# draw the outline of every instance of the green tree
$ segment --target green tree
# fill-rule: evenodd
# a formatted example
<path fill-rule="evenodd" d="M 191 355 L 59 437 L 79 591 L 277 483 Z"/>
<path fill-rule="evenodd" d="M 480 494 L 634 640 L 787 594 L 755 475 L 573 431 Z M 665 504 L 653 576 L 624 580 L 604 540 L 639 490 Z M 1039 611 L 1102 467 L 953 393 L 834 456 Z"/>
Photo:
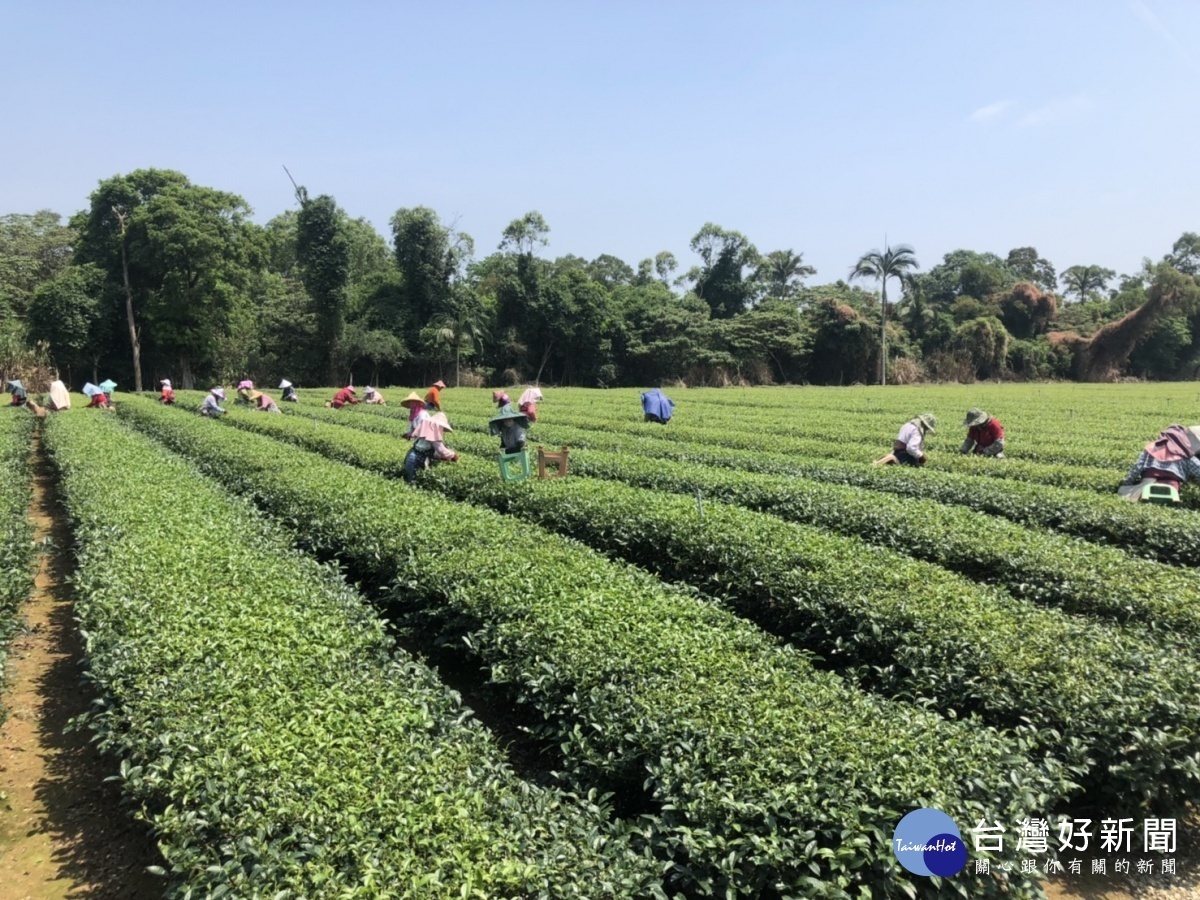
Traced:
<path fill-rule="evenodd" d="M 398 210 L 391 219 L 395 259 L 403 279 L 402 289 L 409 319 L 415 329 L 426 326 L 436 316 L 445 312 L 450 302 L 453 285 L 468 264 L 474 251 L 474 244 L 470 237 L 442 224 L 434 210 L 426 207 Z"/>
<path fill-rule="evenodd" d="M 488 335 L 490 313 L 478 295 L 464 286 L 454 292 L 450 304 L 432 319 L 430 325 L 434 339 L 452 352 L 455 365 L 455 386 L 461 386 L 461 363 L 463 359 L 472 357 Z"/>
<path fill-rule="evenodd" d="M 971 363 L 976 378 L 986 378 L 999 375 L 1003 371 L 1007 356 L 1010 336 L 999 319 L 992 317 L 984 317 L 970 320 L 956 328 L 951 339 L 951 349 Z"/>
<path fill-rule="evenodd" d="M 614 329 L 618 342 L 616 350 L 624 366 L 623 382 L 640 385 L 655 384 L 670 379 L 683 378 L 704 353 L 709 339 L 710 312 L 707 305 L 693 295 L 678 298 L 664 283 L 652 281 L 648 284 L 614 291 L 613 302 L 620 324 Z"/>
<path fill-rule="evenodd" d="M 251 210 L 241 197 L 210 188 L 190 184 L 168 186 L 151 197 L 130 216 L 129 253 L 135 270 L 152 275 L 143 310 L 143 319 L 160 364 L 177 360 L 184 386 L 192 385 L 194 365 L 211 366 L 217 347 L 233 333 L 236 319 L 244 325 L 247 317 L 238 315 L 247 305 L 247 291 L 251 270 L 262 263 L 260 231 L 248 222 Z"/>
<path fill-rule="evenodd" d="M 814 288 L 813 299 L 806 303 L 804 316 L 811 334 L 806 379 L 817 384 L 848 384 L 870 380 L 880 348 L 874 323 L 870 318 L 845 300 L 841 290 L 825 291 Z"/>
<path fill-rule="evenodd" d="M 794 253 L 791 249 L 771 251 L 763 257 L 758 266 L 757 277 L 765 284 L 767 297 L 773 299 L 787 299 L 795 294 L 804 278 L 816 274 L 816 269 L 803 263 L 803 253 Z"/>
<path fill-rule="evenodd" d="M 143 169 L 102 181 L 90 197 L 89 208 L 72 218 L 71 223 L 79 235 L 72 261 L 78 263 L 92 263 L 105 273 L 105 304 L 123 304 L 132 358 L 132 372 L 136 391 L 142 390 L 141 335 L 138 325 L 139 311 L 156 285 L 156 272 L 142 268 L 129 252 L 129 229 L 132 215 L 159 193 L 170 188 L 186 188 L 190 183 L 185 175 L 171 170 Z"/>
<path fill-rule="evenodd" d="M 1178 377 L 1193 343 L 1192 331 L 1187 315 L 1175 314 L 1161 317 L 1138 343 L 1130 355 L 1128 363 L 1130 371 L 1142 377 L 1160 380 Z"/>
<path fill-rule="evenodd" d="M 1076 294 L 1080 303 L 1095 297 L 1106 287 L 1108 281 L 1116 277 L 1116 271 L 1096 265 L 1077 265 L 1064 270 L 1060 277 L 1064 290 L 1064 295 Z"/>
<path fill-rule="evenodd" d="M 594 280 L 599 282 L 610 290 L 618 286 L 631 283 L 634 279 L 634 272 L 625 262 L 614 256 L 607 254 L 602 254 L 594 260 L 586 265 L 587 274 Z"/>
<path fill-rule="evenodd" d="M 42 210 L 31 215 L 15 214 L 0 216 L 0 319 L 11 316 L 15 320 L 24 320 L 35 292 L 40 285 L 51 281 L 62 273 L 70 262 L 75 235 L 73 229 L 61 223 L 61 216 L 49 210 Z"/>
<path fill-rule="evenodd" d="M 168 170 L 145 169 L 103 181 L 91 195 L 89 208 L 71 220 L 79 234 L 73 261 L 92 264 L 104 273 L 104 305 L 123 306 L 133 360 L 132 373 L 136 391 L 142 389 L 142 344 L 144 338 L 161 368 L 178 362 L 183 387 L 192 386 L 192 362 L 212 363 L 211 355 L 222 335 L 228 333 L 236 305 L 246 301 L 245 290 L 248 272 L 262 263 L 260 232 L 247 222 L 251 209 L 235 195 L 192 184 L 183 174 Z"/>
<path fill-rule="evenodd" d="M 34 342 L 45 342 L 55 366 L 67 372 L 67 382 L 71 383 L 73 373 L 80 372 L 90 373 L 92 381 L 99 381 L 98 363 L 108 350 L 112 323 L 105 314 L 111 311 L 103 305 L 104 273 L 94 265 L 85 264 L 69 267 L 56 278 L 39 284 L 29 304 L 28 321 L 29 339 Z"/>
<path fill-rule="evenodd" d="M 1185 232 L 1173 245 L 1172 252 L 1165 257 L 1165 261 L 1184 274 L 1195 276 L 1200 275 L 1200 234 L 1192 232 Z"/>
<path fill-rule="evenodd" d="M 793 382 L 801 380 L 803 367 L 810 349 L 811 336 L 805 320 L 794 305 L 784 300 L 766 300 L 743 314 L 716 323 L 716 336 L 737 362 L 737 375 L 755 381 Z"/>
<path fill-rule="evenodd" d="M 730 318 L 753 304 L 757 285 L 751 271 L 759 264 L 760 256 L 753 244 L 739 232 L 725 229 L 710 222 L 705 224 L 690 241 L 690 248 L 701 257 L 702 265 L 691 269 L 683 278 L 692 283 L 693 292 L 707 303 L 714 319 Z"/>
<path fill-rule="evenodd" d="M 534 255 L 535 249 L 548 244 L 549 227 L 540 213 L 531 210 L 521 218 L 514 220 L 504 229 L 499 247 L 507 262 L 495 264 L 493 269 L 496 310 L 496 329 L 506 350 L 500 361 L 509 369 L 520 371 L 536 368 L 539 379 L 554 352 L 557 339 L 570 324 L 561 318 L 566 312 L 560 297 L 545 296 L 557 272 L 561 277 L 571 270 L 582 275 L 584 266 L 576 266 L 568 258 L 562 265 L 553 266 Z"/>
<path fill-rule="evenodd" d="M 1032 283 L 1046 292 L 1053 292 L 1058 284 L 1055 268 L 1049 261 L 1039 256 L 1035 247 L 1022 247 L 1010 250 L 1005 262 L 1008 268 L 1017 279 Z"/>
<path fill-rule="evenodd" d="M 297 220 L 297 256 L 303 283 L 313 303 L 315 312 L 317 349 L 330 385 L 340 381 L 337 369 L 338 345 L 344 328 L 351 253 L 344 226 L 344 216 L 332 196 L 323 195 L 310 199 L 303 188 L 297 188 L 297 195 L 301 205 Z"/>
<path fill-rule="evenodd" d="M 881 286 L 881 305 L 880 384 L 885 386 L 887 365 L 886 348 L 886 329 L 888 317 L 887 284 L 888 279 L 893 278 L 901 279 L 903 274 L 918 267 L 913 249 L 906 245 L 900 245 L 894 248 L 886 247 L 882 253 L 876 249 L 864 254 L 852 268 L 850 276 L 851 280 L 862 278 L 872 278 L 879 281 Z"/>
<path fill-rule="evenodd" d="M 942 261 L 927 272 L 918 276 L 926 300 L 941 312 L 947 309 L 960 297 L 969 296 L 981 301 L 995 293 L 1002 292 L 1019 280 L 1006 263 L 994 254 L 960 249 L 945 254 Z"/>
<path fill-rule="evenodd" d="M 654 257 L 654 269 L 657 274 L 660 281 L 665 285 L 669 284 L 671 274 L 678 268 L 678 262 L 674 254 L 669 251 L 661 251 Z"/>
<path fill-rule="evenodd" d="M 536 247 L 547 245 L 550 228 L 539 211 L 529 211 L 523 217 L 514 220 L 504 229 L 499 249 L 520 256 L 532 256 Z"/>
<path fill-rule="evenodd" d="M 387 330 L 369 328 L 362 322 L 347 322 L 337 349 L 336 365 L 339 372 L 347 372 L 350 383 L 354 382 L 354 370 L 365 362 L 372 367 L 367 383 L 380 382 L 380 372 L 395 368 L 408 357 L 409 352 L 403 340 Z"/>

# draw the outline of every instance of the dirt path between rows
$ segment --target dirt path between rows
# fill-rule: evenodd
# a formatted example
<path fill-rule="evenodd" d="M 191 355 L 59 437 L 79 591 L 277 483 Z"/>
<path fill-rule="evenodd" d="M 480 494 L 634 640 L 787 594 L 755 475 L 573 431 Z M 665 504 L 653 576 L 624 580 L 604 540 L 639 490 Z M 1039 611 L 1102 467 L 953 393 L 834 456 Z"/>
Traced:
<path fill-rule="evenodd" d="M 39 559 L 34 592 L 22 612 L 26 626 L 13 641 L 2 702 L 9 712 L 0 733 L 0 900 L 58 900 L 64 898 L 121 898 L 136 900 L 163 896 L 165 881 L 146 872 L 146 867 L 163 863 L 145 825 L 136 822 L 122 804 L 118 784 L 103 781 L 116 770 L 112 759 L 101 756 L 88 741 L 89 732 L 63 733 L 70 719 L 88 709 L 92 696 L 81 683 L 81 641 L 73 618 L 71 590 L 67 580 L 72 569 L 70 533 L 58 500 L 53 474 L 41 450 L 40 437 L 35 438 L 33 499 L 29 510 L 38 544 L 50 539 Z"/>

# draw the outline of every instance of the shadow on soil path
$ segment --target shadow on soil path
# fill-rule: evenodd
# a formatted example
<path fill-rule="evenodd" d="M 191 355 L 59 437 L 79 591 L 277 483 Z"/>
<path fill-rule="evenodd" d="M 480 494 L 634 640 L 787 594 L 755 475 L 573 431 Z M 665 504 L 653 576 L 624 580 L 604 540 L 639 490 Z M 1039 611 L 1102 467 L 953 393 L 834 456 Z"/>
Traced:
<path fill-rule="evenodd" d="M 24 627 L 12 643 L 7 685 L 0 700 L 9 711 L 0 734 L 0 900 L 49 900 L 59 898 L 126 898 L 132 900 L 162 896 L 166 882 L 147 873 L 146 867 L 163 863 L 146 826 L 134 820 L 122 803 L 118 784 L 104 782 L 117 768 L 112 759 L 100 755 L 89 742 L 90 731 L 65 733 L 69 720 L 89 709 L 91 693 L 81 680 L 82 645 L 73 617 L 71 589 L 68 580 L 72 568 L 70 532 L 58 496 L 54 474 L 43 452 L 39 434 L 35 439 L 33 496 L 30 511 L 37 543 L 42 546 L 33 594 L 23 609 Z"/>

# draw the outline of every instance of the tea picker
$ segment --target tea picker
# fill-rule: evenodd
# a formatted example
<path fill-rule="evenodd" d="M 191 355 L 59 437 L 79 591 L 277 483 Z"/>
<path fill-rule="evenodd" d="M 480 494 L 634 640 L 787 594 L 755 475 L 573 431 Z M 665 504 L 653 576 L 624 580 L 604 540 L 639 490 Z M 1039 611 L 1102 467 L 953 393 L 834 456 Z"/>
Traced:
<path fill-rule="evenodd" d="M 532 424 L 538 421 L 537 417 L 536 404 L 543 401 L 543 395 L 539 388 L 535 387 L 530 387 L 522 393 L 518 401 L 518 410 L 525 415 Z"/>
<path fill-rule="evenodd" d="M 332 401 L 326 403 L 326 407 L 331 407 L 335 409 L 341 409 L 348 404 L 353 405 L 360 402 L 356 395 L 357 391 L 352 385 L 348 385 L 335 393 Z"/>
<path fill-rule="evenodd" d="M 970 408 L 962 424 L 968 427 L 967 437 L 960 449 L 960 453 L 977 455 L 997 459 L 1004 459 L 1004 449 L 1005 443 L 1003 426 L 998 420 L 979 408 Z"/>
<path fill-rule="evenodd" d="M 903 425 L 899 431 L 891 452 L 874 461 L 873 465 L 892 465 L 923 466 L 927 460 L 924 450 L 925 435 L 936 432 L 937 418 L 929 412 L 921 414 Z"/>
<path fill-rule="evenodd" d="M 11 406 L 22 406 L 27 404 L 28 400 L 27 392 L 21 380 L 17 379 L 11 379 L 6 381 L 6 386 L 11 395 Z"/>
<path fill-rule="evenodd" d="M 275 401 L 266 393 L 255 390 L 251 394 L 251 398 L 255 403 L 255 410 L 260 412 L 279 413 L 282 412 Z"/>
<path fill-rule="evenodd" d="M 457 462 L 459 456 L 444 443 L 444 434 L 453 430 L 444 413 L 436 412 L 416 419 L 412 431 L 413 444 L 404 461 L 404 479 L 410 483 L 415 480 L 417 472 L 443 461 Z"/>
<path fill-rule="evenodd" d="M 1118 489 L 1118 495 L 1132 502 L 1147 502 L 1171 505 L 1180 503 L 1179 490 L 1186 481 L 1200 478 L 1200 461 L 1195 457 L 1200 451 L 1200 425 L 1185 427 L 1175 424 L 1165 429 L 1152 441 L 1146 444 Z"/>
<path fill-rule="evenodd" d="M 489 432 L 494 436 L 499 436 L 500 440 L 502 453 L 509 454 L 521 452 L 526 448 L 526 431 L 529 426 L 528 418 L 523 414 L 509 407 L 500 411 L 498 415 L 489 420 Z"/>
<path fill-rule="evenodd" d="M 665 425 L 671 418 L 673 414 L 674 403 L 660 390 L 656 388 L 641 394 L 641 400 L 645 422 L 653 422 Z"/>
<path fill-rule="evenodd" d="M 224 400 L 226 396 L 224 389 L 218 386 L 211 389 L 209 393 L 205 398 L 199 411 L 200 415 L 208 417 L 216 417 L 226 414 L 226 409 L 220 406 L 220 401 Z"/>
<path fill-rule="evenodd" d="M 93 408 L 110 409 L 112 406 L 109 398 L 109 394 L 116 385 L 111 380 L 107 380 L 98 386 L 90 383 L 86 383 L 83 388 L 83 393 L 89 397 L 90 401 L 87 408 Z"/>
<path fill-rule="evenodd" d="M 254 398 L 251 396 L 255 389 L 252 379 L 243 379 L 238 383 L 236 387 L 238 399 L 238 403 L 248 406 L 252 404 Z"/>
<path fill-rule="evenodd" d="M 24 406 L 31 410 L 37 417 L 44 417 L 46 411 L 27 396 L 28 394 L 21 381 L 17 379 L 13 379 L 6 382 L 8 388 L 11 394 L 11 406 Z"/>
<path fill-rule="evenodd" d="M 445 382 L 438 380 L 431 385 L 424 398 L 424 401 L 427 407 L 437 411 L 442 411 L 440 391 L 446 388 Z"/>

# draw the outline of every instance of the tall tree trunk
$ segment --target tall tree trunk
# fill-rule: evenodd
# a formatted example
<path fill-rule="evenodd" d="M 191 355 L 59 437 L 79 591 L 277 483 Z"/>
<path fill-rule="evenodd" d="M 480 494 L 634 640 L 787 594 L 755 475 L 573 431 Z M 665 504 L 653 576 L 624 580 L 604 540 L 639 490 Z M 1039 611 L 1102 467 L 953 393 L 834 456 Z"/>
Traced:
<path fill-rule="evenodd" d="M 455 358 L 456 366 L 455 387 L 461 387 L 461 377 L 460 366 L 461 348 L 460 343 L 456 343 L 455 348 Z"/>
<path fill-rule="evenodd" d="M 126 241 L 126 213 L 115 205 L 112 209 L 119 222 L 121 234 L 121 252 L 124 287 L 126 302 L 126 314 L 131 343 L 135 384 L 135 392 L 141 393 L 143 388 L 140 361 L 140 343 L 134 317 L 132 295 L 128 269 Z"/>
<path fill-rule="evenodd" d="M 549 358 L 553 345 L 553 341 L 548 343 L 535 378 L 535 383 L 540 383 L 543 370 Z"/>
<path fill-rule="evenodd" d="M 882 280 L 881 343 L 880 376 L 880 382 L 881 386 L 886 386 L 886 332 L 887 312 L 886 275 Z"/>
<path fill-rule="evenodd" d="M 190 356 L 185 352 L 181 352 L 179 361 L 181 370 L 180 383 L 180 387 L 185 390 L 193 390 L 195 386 L 194 375 L 190 365 Z"/>

